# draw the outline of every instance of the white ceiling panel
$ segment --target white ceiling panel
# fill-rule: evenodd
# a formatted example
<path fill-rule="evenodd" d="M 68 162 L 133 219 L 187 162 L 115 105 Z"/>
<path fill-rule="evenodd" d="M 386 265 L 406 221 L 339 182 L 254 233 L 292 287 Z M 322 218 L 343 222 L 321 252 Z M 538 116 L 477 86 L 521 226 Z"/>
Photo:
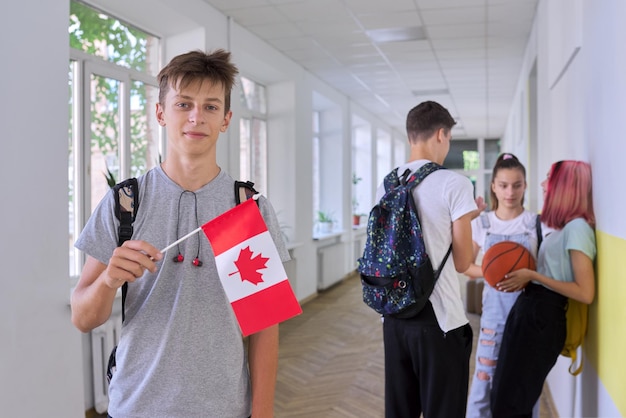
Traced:
<path fill-rule="evenodd" d="M 258 25 L 254 27 L 254 32 L 260 37 L 268 41 L 274 41 L 279 42 L 285 40 L 289 40 L 293 38 L 297 38 L 302 36 L 302 32 L 294 23 L 274 23 L 269 25 Z"/>
<path fill-rule="evenodd" d="M 400 11 L 416 10 L 415 5 L 413 0 L 395 0 L 391 1 L 369 0 L 343 0 L 346 7 L 353 11 L 364 14 L 365 13 L 386 13 Z"/>
<path fill-rule="evenodd" d="M 386 12 L 382 14 L 380 13 L 372 13 L 360 14 L 356 16 L 358 20 L 362 24 L 365 29 L 400 28 L 404 27 L 421 26 L 423 25 L 422 21 L 417 11 L 413 9 L 414 10 L 410 10 L 393 13 Z"/>
<path fill-rule="evenodd" d="M 242 8 L 231 10 L 228 14 L 233 17 L 233 19 L 243 26 L 257 26 L 264 25 L 285 23 L 285 18 L 274 6 L 258 6 L 256 7 Z"/>
<path fill-rule="evenodd" d="M 429 26 L 427 25 L 429 37 L 435 40 L 438 39 L 450 39 L 469 38 L 482 37 L 486 36 L 486 25 L 483 23 L 460 23 L 458 24 L 442 24 Z"/>
<path fill-rule="evenodd" d="M 344 21 L 351 17 L 349 11 L 343 4 L 341 0 L 316 0 L 314 1 L 306 1 L 277 5 L 277 9 L 281 11 L 284 17 L 289 20 L 297 22 L 312 21 L 330 23 Z"/>
<path fill-rule="evenodd" d="M 446 106 L 457 120 L 458 126 L 453 132 L 456 137 L 497 137 L 502 135 L 513 97 L 526 45 L 535 13 L 538 0 L 234 0 L 205 0 L 340 92 L 349 96 L 355 103 L 377 115 L 393 127 L 403 132 L 405 114 L 422 100 L 435 100 Z M 375 43 L 365 31 L 386 29 L 393 31 L 408 28 L 417 35 L 421 30 L 427 37 L 422 40 L 382 43 Z"/>
<path fill-rule="evenodd" d="M 422 10 L 435 9 L 439 9 L 443 7 L 453 9 L 471 6 L 485 6 L 485 0 L 421 0 L 416 0 L 418 7 Z"/>
<path fill-rule="evenodd" d="M 265 5 L 269 5 L 272 3 L 268 0 L 239 0 L 234 2 L 230 0 L 212 0 L 208 3 L 216 8 L 223 11 L 229 10 L 233 10 L 245 8 L 250 8 Z"/>
<path fill-rule="evenodd" d="M 276 39 L 272 39 L 273 46 L 285 53 L 289 55 L 291 51 L 300 50 L 305 50 L 313 48 L 317 48 L 317 44 L 315 40 L 309 37 L 299 36 L 301 37 L 296 36 L 292 37 L 287 37 Z M 266 39 L 269 43 L 269 38 L 263 38 Z"/>
<path fill-rule="evenodd" d="M 441 25 L 464 24 L 470 24 L 479 23 L 483 25 L 486 19 L 485 7 L 475 6 L 473 7 L 445 8 L 424 10 L 421 14 L 423 20 L 426 25 Z"/>

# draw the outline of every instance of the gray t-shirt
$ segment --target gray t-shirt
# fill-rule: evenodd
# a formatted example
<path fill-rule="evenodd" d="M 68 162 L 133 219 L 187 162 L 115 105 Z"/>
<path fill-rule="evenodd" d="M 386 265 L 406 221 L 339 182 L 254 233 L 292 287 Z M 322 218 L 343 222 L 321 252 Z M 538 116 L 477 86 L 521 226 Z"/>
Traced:
<path fill-rule="evenodd" d="M 129 284 L 125 307 L 125 318 L 116 357 L 117 369 L 109 388 L 109 414 L 114 417 L 248 417 L 250 413 L 250 387 L 247 358 L 240 329 L 219 279 L 212 250 L 206 237 L 201 231 L 168 251 L 154 274 L 147 271 L 141 279 Z M 139 178 L 139 205 L 132 239 L 144 240 L 161 249 L 231 208 L 235 206 L 234 180 L 223 171 L 212 181 L 193 193 L 181 189 L 158 166 Z M 75 244 L 78 249 L 106 264 L 117 244 L 118 222 L 114 214 L 114 201 L 110 192 L 96 209 Z M 267 200 L 260 197 L 259 206 L 283 262 L 289 259 L 273 208 Z M 186 258 L 177 264 L 172 260 L 179 250 Z M 202 267 L 193 266 L 192 261 L 198 254 Z"/>
<path fill-rule="evenodd" d="M 576 218 L 567 223 L 561 230 L 555 230 L 547 235 L 543 243 L 540 247 L 537 266 L 537 271 L 542 274 L 557 280 L 567 282 L 573 282 L 574 278 L 569 251 L 574 250 L 581 251 L 593 261 L 596 255 L 596 245 L 594 229 L 582 218 Z"/>

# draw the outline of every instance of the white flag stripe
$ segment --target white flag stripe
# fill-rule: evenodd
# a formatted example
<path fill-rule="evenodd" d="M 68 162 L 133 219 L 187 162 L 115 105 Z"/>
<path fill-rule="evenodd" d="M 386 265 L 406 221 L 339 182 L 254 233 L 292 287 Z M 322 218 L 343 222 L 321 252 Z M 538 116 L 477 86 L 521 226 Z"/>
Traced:
<path fill-rule="evenodd" d="M 216 257 L 216 265 L 225 291 L 230 303 L 265 289 L 275 284 L 287 279 L 285 270 L 270 233 L 266 231 L 235 246 Z M 263 281 L 256 284 L 252 283 L 247 280 L 243 280 L 235 263 L 239 258 L 240 251 L 244 249 L 249 246 L 253 258 L 260 254 L 263 258 L 269 258 L 265 263 L 266 267 L 258 270 Z"/>

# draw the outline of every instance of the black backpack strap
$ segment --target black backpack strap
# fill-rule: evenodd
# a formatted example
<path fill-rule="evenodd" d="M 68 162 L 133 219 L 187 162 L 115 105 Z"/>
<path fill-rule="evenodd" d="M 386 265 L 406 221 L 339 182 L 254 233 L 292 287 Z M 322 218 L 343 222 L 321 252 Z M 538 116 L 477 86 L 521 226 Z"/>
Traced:
<path fill-rule="evenodd" d="M 234 186 L 235 200 L 237 205 L 251 198 L 256 194 L 258 194 L 254 187 L 254 183 L 250 181 L 243 182 L 241 181 L 235 181 Z M 256 202 L 258 206 L 258 201 L 256 201 Z"/>
<path fill-rule="evenodd" d="M 406 170 L 402 177 L 401 184 L 410 184 L 410 189 L 412 190 L 428 175 L 440 169 L 446 169 L 442 165 L 432 162 L 428 162 L 421 167 L 409 177 Z M 438 268 L 434 273 L 437 280 L 450 255 L 452 250 L 452 244 L 450 244 L 446 254 Z M 419 217 L 416 205 L 415 206 L 414 201 L 411 197 L 409 200 L 412 208 L 414 210 L 419 222 Z"/>
<path fill-rule="evenodd" d="M 410 176 L 404 180 L 405 184 L 410 184 L 411 189 L 415 188 L 422 180 L 430 174 L 440 169 L 445 169 L 445 167 L 433 162 L 428 162 L 422 166 Z"/>
<path fill-rule="evenodd" d="M 444 257 L 440 265 L 437 270 L 436 270 L 434 275 L 435 279 L 438 279 L 448 258 L 451 253 L 452 249 L 452 244 L 450 244 L 450 245 L 445 256 Z"/>
<path fill-rule="evenodd" d="M 131 178 L 115 185 L 111 190 L 114 194 L 115 206 L 115 214 L 120 223 L 118 229 L 118 246 L 120 246 L 126 241 L 132 238 L 133 230 L 133 223 L 135 219 L 139 204 L 138 182 L 136 178 Z M 122 287 L 122 323 L 125 318 L 125 302 L 128 286 L 125 282 Z"/>
<path fill-rule="evenodd" d="M 535 226 L 537 234 L 537 253 L 538 251 L 543 239 L 542 232 L 541 219 L 540 215 L 537 215 L 536 218 Z"/>
<path fill-rule="evenodd" d="M 411 190 L 412 189 L 417 186 L 426 176 L 439 169 L 444 169 L 445 167 L 433 162 L 428 162 L 421 167 L 412 174 L 410 169 L 407 168 L 401 175 L 399 172 L 399 167 L 394 168 L 390 173 L 386 175 L 383 182 L 386 193 L 400 185 L 404 186 L 410 183 Z"/>
<path fill-rule="evenodd" d="M 139 204 L 138 189 L 138 183 L 136 178 L 131 178 L 117 184 L 113 188 L 115 203 L 115 214 L 120 223 L 118 230 L 118 246 L 120 246 L 132 237 L 133 231 L 133 223 L 135 219 Z"/>

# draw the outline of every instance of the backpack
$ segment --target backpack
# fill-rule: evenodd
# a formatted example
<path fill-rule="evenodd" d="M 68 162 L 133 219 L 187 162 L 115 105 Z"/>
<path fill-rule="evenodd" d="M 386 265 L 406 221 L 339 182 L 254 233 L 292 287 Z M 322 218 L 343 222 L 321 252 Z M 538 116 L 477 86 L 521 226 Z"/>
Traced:
<path fill-rule="evenodd" d="M 408 169 L 399 177 L 397 167 L 384 178 L 385 194 L 370 212 L 367 227 L 367 237 L 363 255 L 358 261 L 358 270 L 361 279 L 364 302 L 381 315 L 389 315 L 399 318 L 408 318 L 417 315 L 427 303 L 430 295 L 452 249 L 451 245 L 438 270 L 434 271 L 424 243 L 421 225 L 412 192 L 415 187 L 429 174 L 444 167 L 430 161 L 412 174 Z"/>
<path fill-rule="evenodd" d="M 114 195 L 115 205 L 115 214 L 120 223 L 118 229 L 118 247 L 133 236 L 133 225 L 139 205 L 139 188 L 137 178 L 130 178 L 115 185 L 112 189 Z M 237 205 L 258 193 L 254 188 L 254 183 L 249 181 L 244 182 L 235 180 L 234 187 L 235 200 Z M 109 383 L 116 369 L 116 358 L 115 358 L 117 346 L 112 349 L 107 365 L 107 382 Z M 124 283 L 122 287 L 122 304 L 121 311 L 123 324 L 125 318 L 125 301 L 127 292 L 128 284 Z"/>
<path fill-rule="evenodd" d="M 579 346 L 582 347 L 587 330 L 588 314 L 588 305 L 580 302 L 573 299 L 569 298 L 566 310 L 566 338 L 564 346 L 560 355 L 571 358 L 571 362 L 568 370 L 574 377 L 582 372 L 583 364 L 582 356 L 577 368 L 576 365 L 578 356 L 577 350 Z"/>
<path fill-rule="evenodd" d="M 588 305 L 570 298 L 568 298 L 566 313 L 566 338 L 563 349 L 560 354 L 566 357 L 571 358 L 571 362 L 568 368 L 569 373 L 575 376 L 582 372 L 583 364 L 583 359 L 581 358 L 577 368 L 576 366 L 578 357 L 577 348 L 583 344 L 587 329 L 588 315 Z M 541 226 L 540 217 L 538 214 L 536 223 L 536 227 L 538 239 L 538 250 L 542 240 L 542 231 Z"/>
<path fill-rule="evenodd" d="M 582 372 L 583 364 L 583 359 L 581 358 L 577 368 L 576 366 L 578 357 L 577 348 L 582 347 L 587 330 L 588 314 L 588 305 L 570 298 L 568 298 L 568 302 L 566 310 L 566 338 L 563 349 L 560 354 L 566 357 L 571 358 L 571 362 L 568 368 L 569 373 L 575 376 Z M 538 215 L 536 225 L 538 236 L 538 249 L 541 243 L 542 237 L 540 220 Z"/>

